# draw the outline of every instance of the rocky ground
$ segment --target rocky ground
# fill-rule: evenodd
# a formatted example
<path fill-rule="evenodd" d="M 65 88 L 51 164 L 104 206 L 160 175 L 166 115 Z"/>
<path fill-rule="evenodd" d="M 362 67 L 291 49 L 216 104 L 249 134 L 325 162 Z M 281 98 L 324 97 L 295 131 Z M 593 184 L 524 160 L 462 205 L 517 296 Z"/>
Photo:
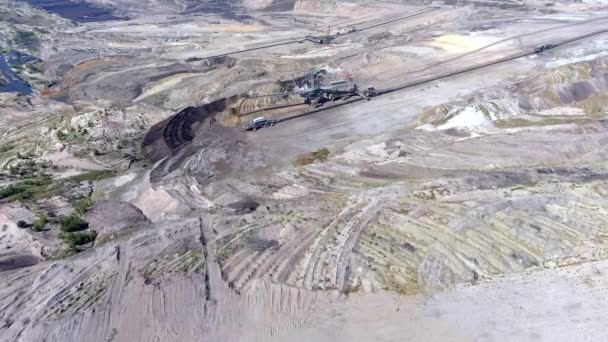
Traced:
<path fill-rule="evenodd" d="M 605 340 L 608 197 L 608 125 L 606 119 L 608 80 L 608 8 L 602 1 L 566 2 L 529 1 L 424 3 L 404 1 L 164 1 L 152 7 L 136 1 L 92 1 L 88 4 L 119 19 L 102 21 L 69 19 L 34 8 L 23 2 L 0 0 L 0 48 L 10 67 L 0 83 L 0 183 L 0 341 L 197 341 L 371 341 Z M 322 68 L 334 79 L 350 78 L 362 88 L 372 86 L 387 93 L 367 100 L 352 98 L 311 110 L 294 91 L 305 86 L 309 71 Z M 262 115 L 280 121 L 276 126 L 244 133 L 242 124 Z M 307 35 L 322 36 L 329 29 L 337 38 L 326 46 L 303 40 Z M 32 92 L 17 92 L 7 81 L 19 78 Z M 532 53 L 541 44 L 562 44 L 544 52 Z M 281 92 L 293 92 L 284 96 L 256 97 Z"/>

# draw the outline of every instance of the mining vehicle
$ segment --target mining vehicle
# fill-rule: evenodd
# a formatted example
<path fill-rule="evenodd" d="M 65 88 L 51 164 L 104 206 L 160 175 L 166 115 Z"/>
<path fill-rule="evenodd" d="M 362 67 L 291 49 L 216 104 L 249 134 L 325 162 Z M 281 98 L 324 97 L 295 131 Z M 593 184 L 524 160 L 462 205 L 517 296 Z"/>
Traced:
<path fill-rule="evenodd" d="M 534 49 L 534 53 L 538 54 L 543 52 L 554 48 L 558 46 L 559 45 L 553 44 L 543 44 L 538 46 Z"/>
<path fill-rule="evenodd" d="M 276 125 L 276 121 L 275 120 L 267 119 L 264 117 L 258 117 L 245 124 L 243 128 L 246 131 L 255 131 L 259 129 Z"/>
<path fill-rule="evenodd" d="M 326 45 L 330 44 L 335 38 L 334 36 L 329 36 L 331 35 L 325 36 L 314 36 L 308 35 L 310 36 L 306 36 L 305 40 L 308 41 L 315 43 L 315 44 Z"/>

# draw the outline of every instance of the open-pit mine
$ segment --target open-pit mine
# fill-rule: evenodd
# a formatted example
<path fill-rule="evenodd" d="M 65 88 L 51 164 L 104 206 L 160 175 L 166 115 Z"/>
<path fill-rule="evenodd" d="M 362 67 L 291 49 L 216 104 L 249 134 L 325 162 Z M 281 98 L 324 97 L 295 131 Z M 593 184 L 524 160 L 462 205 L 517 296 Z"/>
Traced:
<path fill-rule="evenodd" d="M 608 341 L 608 0 L 160 0 L 0 0 L 0 342 L 299 341 Z"/>

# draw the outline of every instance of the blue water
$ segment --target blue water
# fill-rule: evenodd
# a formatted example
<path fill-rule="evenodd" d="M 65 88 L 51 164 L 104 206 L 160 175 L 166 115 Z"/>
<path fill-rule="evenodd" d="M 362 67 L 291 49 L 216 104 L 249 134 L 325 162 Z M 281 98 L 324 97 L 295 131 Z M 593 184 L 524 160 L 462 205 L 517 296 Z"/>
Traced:
<path fill-rule="evenodd" d="M 0 72 L 8 82 L 7 84 L 0 83 L 0 92 L 19 92 L 23 94 L 33 94 L 33 89 L 15 73 L 7 62 L 4 55 L 0 53 Z"/>
<path fill-rule="evenodd" d="M 41 8 L 45 10 L 76 22 L 90 22 L 114 20 L 118 20 L 125 19 L 113 15 L 109 9 L 93 5 L 84 1 L 72 0 L 20 0 L 28 3 L 33 6 Z"/>
<path fill-rule="evenodd" d="M 13 65 L 22 65 L 31 62 L 36 61 L 40 60 L 39 59 L 35 57 L 28 54 L 22 53 L 16 50 L 12 50 L 9 52 L 8 59 L 8 64 Z"/>

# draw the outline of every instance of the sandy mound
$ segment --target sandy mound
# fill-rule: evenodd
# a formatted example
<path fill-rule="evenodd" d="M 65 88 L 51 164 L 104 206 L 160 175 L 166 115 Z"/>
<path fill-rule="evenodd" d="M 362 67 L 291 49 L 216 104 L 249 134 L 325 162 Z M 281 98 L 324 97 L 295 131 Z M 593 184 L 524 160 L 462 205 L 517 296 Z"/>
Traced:
<path fill-rule="evenodd" d="M 150 221 L 139 208 L 130 203 L 124 202 L 120 202 L 100 201 L 94 205 L 92 209 L 86 214 L 86 219 L 89 223 L 91 229 L 96 231 L 101 236 L 111 236 L 127 229 L 132 228 L 143 228 L 147 227 Z"/>
<path fill-rule="evenodd" d="M 448 52 L 457 54 L 470 52 L 481 48 L 493 42 L 494 39 L 490 37 L 486 37 L 478 35 L 476 36 L 468 36 L 452 34 L 448 34 L 435 38 L 431 44 L 432 45 L 443 49 Z"/>

